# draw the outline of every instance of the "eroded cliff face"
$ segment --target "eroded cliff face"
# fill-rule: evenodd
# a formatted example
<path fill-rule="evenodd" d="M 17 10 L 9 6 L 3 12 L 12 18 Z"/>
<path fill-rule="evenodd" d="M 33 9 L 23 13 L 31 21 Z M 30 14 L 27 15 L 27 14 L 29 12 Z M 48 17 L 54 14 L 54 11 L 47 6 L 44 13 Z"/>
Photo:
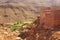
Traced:
<path fill-rule="evenodd" d="M 44 27 L 50 28 L 55 26 L 59 26 L 60 24 L 60 15 L 59 17 L 60 13 L 60 7 L 50 7 L 52 8 L 48 7 L 46 8 L 41 8 L 40 17 L 40 23 L 43 24 L 44 22 Z"/>
<path fill-rule="evenodd" d="M 60 13 L 60 7 L 53 7 L 51 8 L 47 7 L 49 8 L 43 7 L 45 8 L 41 8 L 40 12 L 40 16 L 36 19 L 32 25 L 31 29 L 30 29 L 27 31 L 22 32 L 19 36 L 20 37 L 23 39 L 22 37 L 26 38 L 26 40 L 30 40 L 28 39 L 33 40 L 59 40 L 60 36 L 60 15 L 59 17 Z M 30 26 L 31 26 L 31 25 L 30 24 Z M 58 34 L 59 34 L 59 35 L 58 36 Z M 22 35 L 24 36 L 21 36 Z"/>

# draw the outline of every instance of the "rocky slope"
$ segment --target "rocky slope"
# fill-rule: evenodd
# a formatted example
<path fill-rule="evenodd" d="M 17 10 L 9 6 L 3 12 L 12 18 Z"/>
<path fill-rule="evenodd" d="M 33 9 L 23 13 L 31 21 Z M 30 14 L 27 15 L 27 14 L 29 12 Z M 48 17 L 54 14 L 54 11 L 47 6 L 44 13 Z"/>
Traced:
<path fill-rule="evenodd" d="M 54 1 L 50 0 L 0 0 L 0 23 L 6 23 L 15 22 L 19 22 L 21 20 L 30 19 L 31 18 L 35 18 L 39 15 L 40 11 L 40 6 L 44 6 L 48 7 L 58 5 L 59 7 L 60 1 L 58 0 L 52 0 Z"/>
<path fill-rule="evenodd" d="M 32 18 L 36 18 L 39 13 L 39 9 L 40 7 L 39 6 L 35 6 L 33 5 L 20 2 L 10 2 L 6 1 L 8 2 L 1 2 L 0 5 L 0 23 L 6 23 L 13 22 L 17 22 L 21 20 L 29 19 Z"/>

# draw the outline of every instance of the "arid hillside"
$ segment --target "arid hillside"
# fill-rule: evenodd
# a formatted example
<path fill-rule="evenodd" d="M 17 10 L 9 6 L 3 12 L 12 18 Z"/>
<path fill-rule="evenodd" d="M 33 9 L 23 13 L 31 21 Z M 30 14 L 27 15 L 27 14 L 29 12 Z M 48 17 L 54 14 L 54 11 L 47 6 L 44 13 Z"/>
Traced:
<path fill-rule="evenodd" d="M 52 0 L 54 1 L 50 0 L 0 0 L 0 23 L 6 23 L 15 22 L 19 22 L 19 21 L 28 19 L 35 18 L 38 16 L 39 16 L 40 10 L 41 5 L 42 6 L 47 7 L 49 7 L 57 5 L 59 6 L 60 2 L 59 4 L 60 1 L 58 0 Z"/>
<path fill-rule="evenodd" d="M 28 19 L 35 18 L 39 15 L 39 9 L 40 7 L 32 4 L 28 4 L 21 2 L 12 2 L 6 1 L 8 2 L 1 2 L 0 5 L 0 23 L 7 23 L 14 22 L 18 22 L 22 20 Z"/>

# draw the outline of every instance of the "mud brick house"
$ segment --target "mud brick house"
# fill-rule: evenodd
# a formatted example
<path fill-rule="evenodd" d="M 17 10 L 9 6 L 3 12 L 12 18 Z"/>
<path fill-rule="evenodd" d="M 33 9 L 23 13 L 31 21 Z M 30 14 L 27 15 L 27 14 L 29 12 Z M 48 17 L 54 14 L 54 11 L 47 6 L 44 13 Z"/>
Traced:
<path fill-rule="evenodd" d="M 60 26 L 60 7 L 41 7 L 40 12 L 40 22 L 42 26 L 43 24 L 43 28 L 45 28 L 45 29 L 57 26 Z"/>

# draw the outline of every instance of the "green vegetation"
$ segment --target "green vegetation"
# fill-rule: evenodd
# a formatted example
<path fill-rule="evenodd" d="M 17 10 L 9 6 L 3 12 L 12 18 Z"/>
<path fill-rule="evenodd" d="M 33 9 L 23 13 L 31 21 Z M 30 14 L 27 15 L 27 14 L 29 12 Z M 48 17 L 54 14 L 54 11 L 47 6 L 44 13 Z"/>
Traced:
<path fill-rule="evenodd" d="M 18 22 L 16 23 L 9 28 L 13 31 L 18 29 L 22 29 L 22 26 L 20 26 L 24 23 L 22 22 Z"/>
<path fill-rule="evenodd" d="M 17 22 L 13 24 L 13 25 L 9 27 L 12 31 L 19 30 L 17 29 L 22 30 L 25 29 L 21 26 L 24 24 L 26 24 L 22 21 L 18 22 Z M 29 19 L 26 21 L 24 22 L 30 23 L 28 22 L 33 23 L 35 19 Z"/>
<path fill-rule="evenodd" d="M 36 19 L 30 19 L 26 21 L 29 22 L 33 23 L 35 20 Z"/>

